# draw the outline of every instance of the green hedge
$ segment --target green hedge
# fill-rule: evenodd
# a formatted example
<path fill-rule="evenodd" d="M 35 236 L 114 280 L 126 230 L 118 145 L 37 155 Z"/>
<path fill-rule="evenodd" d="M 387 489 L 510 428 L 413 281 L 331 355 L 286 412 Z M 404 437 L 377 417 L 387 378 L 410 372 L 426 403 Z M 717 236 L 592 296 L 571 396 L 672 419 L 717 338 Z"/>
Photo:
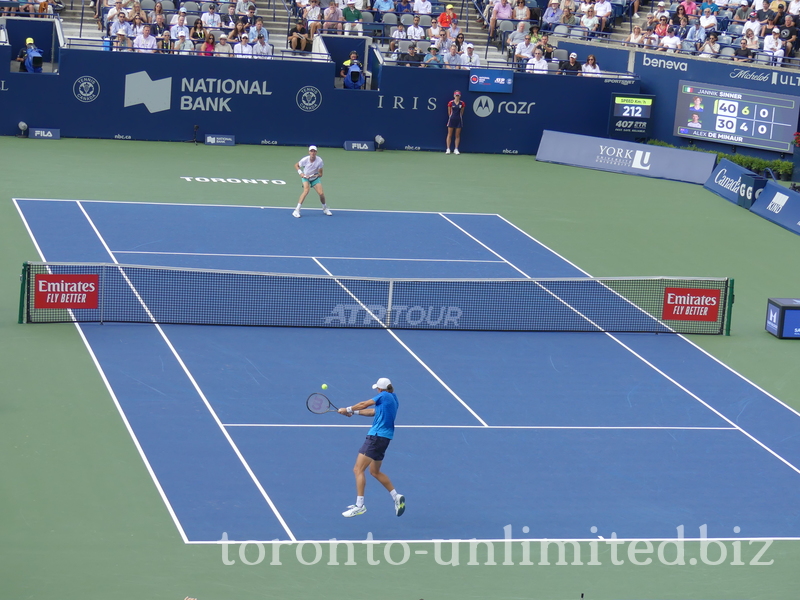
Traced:
<path fill-rule="evenodd" d="M 791 161 L 775 160 L 767 160 L 747 155 L 739 154 L 728 154 L 720 152 L 716 152 L 702 149 L 694 145 L 681 146 L 680 149 L 717 154 L 718 160 L 725 159 L 756 173 L 762 173 L 764 169 L 769 168 L 777 175 L 791 175 L 793 170 L 793 164 Z M 677 146 L 658 140 L 650 140 L 647 144 L 672 148 L 678 148 Z"/>

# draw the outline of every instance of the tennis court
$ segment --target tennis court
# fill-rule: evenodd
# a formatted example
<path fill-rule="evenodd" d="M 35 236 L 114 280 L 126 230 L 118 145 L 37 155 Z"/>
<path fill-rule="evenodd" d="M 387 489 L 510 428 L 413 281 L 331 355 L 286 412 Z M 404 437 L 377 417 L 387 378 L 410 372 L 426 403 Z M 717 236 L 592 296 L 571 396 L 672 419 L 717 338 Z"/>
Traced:
<path fill-rule="evenodd" d="M 369 533 L 377 540 L 501 539 L 509 523 L 514 538 L 589 539 L 616 533 L 619 538 L 672 538 L 681 524 L 691 539 L 705 523 L 711 538 L 800 538 L 794 500 L 800 491 L 800 416 L 681 336 L 628 333 L 388 330 L 374 329 L 120 324 L 80 324 L 81 334 L 95 359 L 184 542 L 217 543 L 225 531 L 229 540 L 364 540 Z M 585 273 L 497 215 L 340 210 L 331 218 L 309 209 L 299 221 L 281 208 L 20 199 L 15 202 L 44 261 L 95 262 L 351 277 L 444 278 L 586 277 Z M 383 466 L 409 504 L 405 515 L 397 520 L 387 493 L 374 481 L 368 481 L 365 516 L 346 520 L 339 514 L 354 499 L 351 464 L 368 426 L 336 415 L 311 415 L 303 400 L 325 382 L 332 402 L 343 406 L 370 397 L 370 386 L 379 375 L 392 378 L 400 400 L 399 428 Z"/>

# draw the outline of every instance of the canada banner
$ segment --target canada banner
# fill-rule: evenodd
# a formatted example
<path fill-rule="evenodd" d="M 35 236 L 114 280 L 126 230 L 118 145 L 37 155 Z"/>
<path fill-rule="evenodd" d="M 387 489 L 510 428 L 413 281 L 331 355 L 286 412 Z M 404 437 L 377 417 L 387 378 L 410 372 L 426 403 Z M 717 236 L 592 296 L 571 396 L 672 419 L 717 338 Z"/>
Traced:
<path fill-rule="evenodd" d="M 34 305 L 36 309 L 97 309 L 99 301 L 99 274 L 93 274 L 77 275 L 73 274 L 36 274 L 34 281 L 35 286 Z"/>
<path fill-rule="evenodd" d="M 678 288 L 665 288 L 662 315 L 662 320 L 699 321 L 716 321 L 718 318 L 721 295 L 721 291 L 716 289 Z"/>

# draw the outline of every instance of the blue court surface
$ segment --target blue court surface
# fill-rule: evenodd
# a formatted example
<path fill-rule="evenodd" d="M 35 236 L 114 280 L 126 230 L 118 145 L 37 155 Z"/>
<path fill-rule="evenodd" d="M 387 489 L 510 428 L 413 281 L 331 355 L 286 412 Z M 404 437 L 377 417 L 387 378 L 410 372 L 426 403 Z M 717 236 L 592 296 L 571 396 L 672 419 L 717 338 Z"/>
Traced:
<path fill-rule="evenodd" d="M 543 333 L 126 324 L 84 324 L 78 326 L 181 535 L 188 543 L 215 543 L 226 533 L 229 540 L 365 540 L 370 532 L 375 540 L 502 539 L 509 523 L 514 538 L 531 539 L 648 538 L 673 538 L 682 524 L 687 538 L 697 538 L 702 524 L 712 538 L 800 538 L 800 416 L 681 336 L 669 334 Z M 451 278 L 584 277 L 585 273 L 497 215 L 418 213 L 339 210 L 331 218 L 309 209 L 293 220 L 290 209 L 21 199 L 14 200 L 43 260 L 154 265 L 341 276 Z M 408 501 L 405 515 L 397 519 L 388 493 L 368 475 L 365 515 L 346 520 L 340 513 L 354 501 L 353 463 L 370 421 L 336 414 L 313 415 L 304 400 L 324 382 L 333 403 L 343 407 L 372 396 L 371 383 L 383 376 L 391 378 L 399 398 L 398 428 L 382 467 Z"/>

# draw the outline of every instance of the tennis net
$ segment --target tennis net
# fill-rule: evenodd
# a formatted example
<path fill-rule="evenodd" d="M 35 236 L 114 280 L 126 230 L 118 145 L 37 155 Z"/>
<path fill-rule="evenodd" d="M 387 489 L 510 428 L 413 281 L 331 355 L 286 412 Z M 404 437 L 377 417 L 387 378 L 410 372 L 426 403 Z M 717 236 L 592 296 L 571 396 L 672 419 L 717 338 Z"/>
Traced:
<path fill-rule="evenodd" d="M 729 333 L 734 280 L 726 278 L 637 277 L 621 278 L 509 279 L 385 279 L 226 271 L 95 263 L 52 263 L 30 262 L 24 264 L 20 300 L 20 323 L 98 322 L 364 328 L 515 331 L 588 331 L 716 334 Z"/>

